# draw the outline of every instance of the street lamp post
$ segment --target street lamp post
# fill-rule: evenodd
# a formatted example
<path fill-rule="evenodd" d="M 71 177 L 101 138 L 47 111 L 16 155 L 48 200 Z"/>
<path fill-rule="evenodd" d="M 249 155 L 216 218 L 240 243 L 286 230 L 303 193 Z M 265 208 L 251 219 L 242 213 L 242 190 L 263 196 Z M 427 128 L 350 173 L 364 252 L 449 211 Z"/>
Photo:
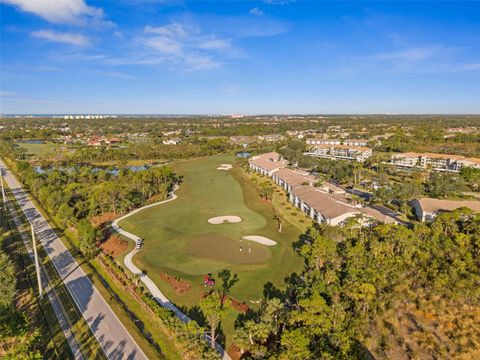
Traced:
<path fill-rule="evenodd" d="M 35 261 L 35 265 L 37 277 L 39 291 L 39 295 L 42 299 L 43 291 L 41 279 L 39 263 L 37 250 L 36 243 L 35 235 L 34 231 L 33 224 L 31 224 L 31 231 L 33 243 L 33 248 Z"/>

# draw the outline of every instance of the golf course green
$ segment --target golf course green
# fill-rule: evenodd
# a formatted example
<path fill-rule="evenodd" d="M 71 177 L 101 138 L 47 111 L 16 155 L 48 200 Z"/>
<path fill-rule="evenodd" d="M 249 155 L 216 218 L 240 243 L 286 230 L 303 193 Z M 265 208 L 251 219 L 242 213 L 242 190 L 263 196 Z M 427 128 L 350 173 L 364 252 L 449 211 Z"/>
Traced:
<path fill-rule="evenodd" d="M 265 284 L 270 283 L 281 288 L 284 278 L 301 267 L 301 260 L 292 249 L 292 242 L 297 241 L 300 232 L 296 227 L 284 224 L 282 232 L 278 232 L 278 224 L 274 217 L 274 210 L 271 204 L 261 199 L 255 185 L 235 162 L 235 156 L 216 156 L 179 162 L 171 164 L 178 176 L 183 176 L 183 181 L 176 193 L 179 198 L 170 202 L 145 209 L 123 220 L 118 224 L 124 229 L 141 237 L 145 241 L 142 249 L 133 259 L 137 266 L 145 270 L 167 296 L 178 305 L 186 308 L 196 305 L 205 289 L 203 285 L 203 275 L 210 273 L 215 277 L 218 272 L 225 269 L 238 274 L 239 281 L 232 289 L 231 296 L 247 303 L 263 298 Z M 162 273 L 177 277 L 190 283 L 192 289 L 182 294 L 176 294 L 160 275 Z M 278 242 L 273 246 L 267 246 L 240 238 L 249 235 L 263 236 Z M 235 223 L 226 222 L 219 224 L 210 224 L 207 219 L 227 215 L 240 217 L 242 221 Z M 233 168 L 229 170 L 217 170 L 221 164 L 232 164 Z"/>

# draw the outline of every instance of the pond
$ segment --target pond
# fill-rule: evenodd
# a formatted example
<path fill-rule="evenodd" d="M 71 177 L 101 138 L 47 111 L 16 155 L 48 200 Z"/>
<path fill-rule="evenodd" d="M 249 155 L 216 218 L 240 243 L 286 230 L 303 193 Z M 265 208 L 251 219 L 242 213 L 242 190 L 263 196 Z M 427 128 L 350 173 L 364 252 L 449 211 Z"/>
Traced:
<path fill-rule="evenodd" d="M 240 158 L 249 158 L 251 155 L 251 153 L 243 151 L 244 152 L 240 152 L 236 153 L 236 156 Z"/>
<path fill-rule="evenodd" d="M 39 174 L 43 174 L 44 173 L 55 169 L 60 170 L 71 172 L 75 170 L 75 167 L 52 166 L 46 167 L 39 166 L 35 166 L 34 171 Z M 103 170 L 112 175 L 118 176 L 120 169 L 116 168 L 94 167 L 90 170 L 95 173 Z M 152 166 L 146 163 L 145 165 L 131 166 L 125 168 L 133 172 L 143 171 L 148 169 Z"/>
<path fill-rule="evenodd" d="M 39 139 L 30 139 L 26 140 L 21 140 L 17 141 L 20 143 L 31 144 L 45 144 L 45 140 Z"/>

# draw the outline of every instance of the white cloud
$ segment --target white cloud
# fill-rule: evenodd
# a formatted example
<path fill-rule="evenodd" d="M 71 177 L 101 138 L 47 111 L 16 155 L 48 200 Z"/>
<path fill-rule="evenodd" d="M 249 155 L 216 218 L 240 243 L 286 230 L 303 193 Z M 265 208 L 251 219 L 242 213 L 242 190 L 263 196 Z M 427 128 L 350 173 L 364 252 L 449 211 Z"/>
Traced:
<path fill-rule="evenodd" d="M 142 41 L 145 45 L 162 53 L 178 55 L 182 52 L 183 45 L 179 42 L 171 38 L 164 36 L 159 36 L 157 37 L 153 37 L 145 39 Z"/>
<path fill-rule="evenodd" d="M 87 5 L 84 0 L 0 0 L 5 3 L 13 5 L 25 12 L 32 13 L 50 22 L 58 24 L 65 24 L 84 25 L 88 23 L 88 21 L 102 22 L 104 14 L 102 9 L 92 6 Z"/>
<path fill-rule="evenodd" d="M 294 2 L 297 0 L 265 0 L 263 1 L 265 4 L 274 5 L 286 5 Z"/>
<path fill-rule="evenodd" d="M 164 26 L 155 27 L 147 26 L 144 29 L 145 33 L 148 33 L 162 35 L 170 37 L 186 37 L 188 32 L 184 25 L 176 23 L 172 23 Z"/>
<path fill-rule="evenodd" d="M 226 49 L 230 47 L 231 47 L 231 41 L 226 39 L 209 39 L 211 40 L 207 40 L 198 43 L 197 47 L 201 49 L 218 49 L 218 50 L 222 49 Z"/>
<path fill-rule="evenodd" d="M 63 43 L 78 46 L 86 46 L 90 45 L 90 41 L 87 37 L 83 35 L 78 33 L 60 32 L 52 30 L 37 30 L 39 31 L 34 31 L 30 33 L 34 37 L 43 39 L 59 43 Z"/>
<path fill-rule="evenodd" d="M 179 66 L 185 70 L 200 70 L 211 69 L 220 66 L 222 62 L 221 59 L 227 56 L 232 49 L 231 43 L 230 39 L 217 37 L 215 34 L 208 34 L 203 32 L 198 28 L 188 23 L 180 23 L 174 22 L 166 25 L 154 27 L 150 26 L 144 27 L 145 36 L 137 39 L 137 43 L 145 47 L 146 54 L 133 60 L 133 63 L 140 64 L 144 64 L 148 63 L 153 64 L 168 64 L 178 68 Z"/>
<path fill-rule="evenodd" d="M 0 91 L 0 97 L 6 97 L 15 95 L 15 93 L 7 91 Z"/>
<path fill-rule="evenodd" d="M 249 13 L 256 16 L 261 16 L 265 13 L 262 10 L 257 7 L 251 9 L 250 8 Z"/>
<path fill-rule="evenodd" d="M 417 47 L 404 49 L 396 51 L 389 52 L 376 54 L 371 57 L 378 60 L 393 60 L 416 61 L 427 60 L 440 53 L 443 53 L 445 49 L 440 47 L 432 46 L 426 47 Z"/>
<path fill-rule="evenodd" d="M 101 75 L 109 77 L 124 79 L 131 80 L 131 79 L 135 79 L 135 77 L 125 73 L 119 72 L 110 72 L 106 71 L 108 72 L 102 72 Z"/>

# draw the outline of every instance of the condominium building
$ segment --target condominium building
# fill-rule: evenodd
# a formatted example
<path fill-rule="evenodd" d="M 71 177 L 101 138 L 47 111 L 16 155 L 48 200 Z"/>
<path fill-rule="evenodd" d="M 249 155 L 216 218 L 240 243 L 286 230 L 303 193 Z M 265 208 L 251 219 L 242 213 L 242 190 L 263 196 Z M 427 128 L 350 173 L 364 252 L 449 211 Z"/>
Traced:
<path fill-rule="evenodd" d="M 367 159 L 372 155 L 372 150 L 366 147 L 357 146 L 339 145 L 316 145 L 311 147 L 309 151 L 305 155 L 316 157 L 330 158 L 334 159 L 353 160 L 363 162 Z"/>
<path fill-rule="evenodd" d="M 329 183 L 325 183 L 321 186 L 317 187 L 314 186 L 318 179 L 314 176 L 302 170 L 286 168 L 288 162 L 283 160 L 279 154 L 274 152 L 264 154 L 255 156 L 249 159 L 249 165 L 251 169 L 261 174 L 272 178 L 273 181 L 284 189 L 287 193 L 291 202 L 315 221 L 321 223 L 326 223 L 332 225 L 343 225 L 344 221 L 350 217 L 358 216 L 360 220 L 360 225 L 368 225 L 376 221 L 387 223 L 398 223 L 395 219 L 372 208 L 353 204 L 344 189 Z"/>
<path fill-rule="evenodd" d="M 463 156 L 457 155 L 430 153 L 422 153 L 408 152 L 406 153 L 394 154 L 391 158 L 391 164 L 401 167 L 412 168 L 423 168 L 425 169 L 430 168 L 437 171 L 447 171 L 456 172 L 460 171 L 462 167 L 469 167 L 480 168 L 480 158 L 467 158 Z"/>
<path fill-rule="evenodd" d="M 282 159 L 281 155 L 275 152 L 263 154 L 254 156 L 249 159 L 249 165 L 250 169 L 255 171 L 265 176 L 272 177 L 273 173 L 281 169 L 287 167 L 288 161 Z"/>
<path fill-rule="evenodd" d="M 345 139 L 343 142 L 344 145 L 351 146 L 362 146 L 364 147 L 368 145 L 368 140 L 366 139 Z"/>
<path fill-rule="evenodd" d="M 334 139 L 314 138 L 307 138 L 306 140 L 306 144 L 311 145 L 339 145 L 341 144 L 341 140 L 339 139 Z"/>
<path fill-rule="evenodd" d="M 257 136 L 257 139 L 261 141 L 270 142 L 276 142 L 284 140 L 285 137 L 283 135 L 279 134 L 270 134 L 268 135 L 261 135 Z"/>
<path fill-rule="evenodd" d="M 300 170 L 293 170 L 284 168 L 277 171 L 272 174 L 272 179 L 276 184 L 280 186 L 288 193 L 289 193 L 294 189 L 300 186 L 305 185 L 314 185 L 317 180 L 315 176 L 311 175 L 307 172 Z"/>
<path fill-rule="evenodd" d="M 379 211 L 369 207 L 357 206 L 350 204 L 347 197 L 343 196 L 332 196 L 312 186 L 305 185 L 295 188 L 289 195 L 290 201 L 298 208 L 305 213 L 315 221 L 319 223 L 325 223 L 333 226 L 337 225 L 342 226 L 348 218 L 355 217 L 359 219 L 361 225 L 370 225 L 376 221 L 386 223 L 398 223 L 395 219 L 379 212 Z"/>
<path fill-rule="evenodd" d="M 464 207 L 469 209 L 475 212 L 480 212 L 480 201 L 470 200 L 450 200 L 427 198 L 421 198 L 419 199 L 414 199 L 411 203 L 415 211 L 418 220 L 423 221 L 432 221 L 438 214 L 443 212 L 452 211 L 456 209 Z"/>

